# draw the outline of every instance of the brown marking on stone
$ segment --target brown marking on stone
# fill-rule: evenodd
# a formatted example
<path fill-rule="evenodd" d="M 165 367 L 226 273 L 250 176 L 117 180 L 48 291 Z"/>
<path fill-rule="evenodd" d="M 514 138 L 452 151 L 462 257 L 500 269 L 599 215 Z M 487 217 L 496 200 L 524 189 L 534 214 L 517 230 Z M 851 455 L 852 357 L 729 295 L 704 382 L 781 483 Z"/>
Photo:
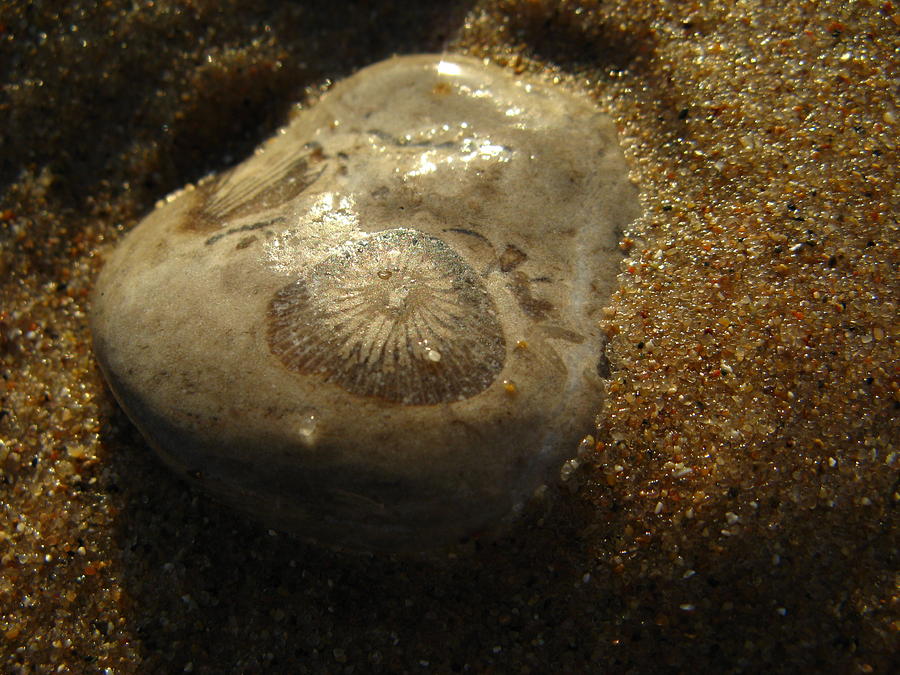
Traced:
<path fill-rule="evenodd" d="M 553 339 L 557 339 L 576 344 L 582 344 L 585 340 L 585 336 L 581 334 L 558 325 L 542 325 L 541 329 L 545 336 Z"/>
<path fill-rule="evenodd" d="M 445 82 L 439 82 L 432 88 L 432 93 L 437 96 L 446 96 L 452 93 L 452 88 L 449 83 Z"/>
<path fill-rule="evenodd" d="M 316 142 L 312 142 L 306 145 L 310 149 L 309 159 L 309 163 L 312 164 L 325 161 L 326 157 L 322 146 Z"/>
<path fill-rule="evenodd" d="M 507 245 L 506 248 L 499 258 L 498 262 L 500 269 L 503 273 L 507 273 L 513 270 L 522 264 L 529 256 L 514 245 Z"/>
<path fill-rule="evenodd" d="M 534 297 L 531 292 L 531 283 L 527 276 L 523 272 L 519 271 L 513 275 L 511 282 L 507 286 L 513 293 L 522 311 L 531 318 L 537 321 L 543 321 L 554 309 L 553 304 L 546 300 Z"/>

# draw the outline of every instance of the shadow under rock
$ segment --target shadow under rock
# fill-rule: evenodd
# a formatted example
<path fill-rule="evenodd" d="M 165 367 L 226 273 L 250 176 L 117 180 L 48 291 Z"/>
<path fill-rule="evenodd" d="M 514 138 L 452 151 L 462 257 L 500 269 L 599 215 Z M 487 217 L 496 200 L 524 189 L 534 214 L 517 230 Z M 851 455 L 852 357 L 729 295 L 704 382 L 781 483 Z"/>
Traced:
<path fill-rule="evenodd" d="M 535 664 L 589 662 L 592 643 L 572 644 L 571 635 L 591 635 L 593 617 L 578 598 L 583 576 L 593 563 L 578 533 L 587 526 L 592 510 L 575 496 L 564 495 L 541 521 L 537 512 L 528 515 L 502 539 L 472 545 L 457 556 L 399 557 L 336 553 L 271 531 L 202 496 L 166 470 L 120 413 L 122 450 L 112 462 L 120 486 L 125 486 L 115 537 L 122 561 L 124 586 L 130 608 L 128 629 L 141 654 L 140 672 L 180 672 L 187 666 L 197 673 L 260 672 L 401 672 L 429 665 L 432 671 L 459 672 L 470 666 L 480 670 L 505 660 L 510 651 L 534 651 L 518 658 Z M 610 596 L 603 599 L 607 612 L 622 601 Z"/>

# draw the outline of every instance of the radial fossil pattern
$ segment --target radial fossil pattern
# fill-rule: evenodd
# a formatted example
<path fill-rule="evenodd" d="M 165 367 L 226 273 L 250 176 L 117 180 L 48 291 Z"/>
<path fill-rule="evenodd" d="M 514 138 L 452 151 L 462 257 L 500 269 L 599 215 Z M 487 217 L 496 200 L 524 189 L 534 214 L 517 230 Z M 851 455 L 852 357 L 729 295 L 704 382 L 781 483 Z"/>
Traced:
<path fill-rule="evenodd" d="M 197 189 L 201 192 L 199 203 L 189 220 L 189 227 L 204 229 L 216 228 L 229 221 L 275 208 L 296 197 L 319 178 L 324 171 L 326 162 L 319 146 L 307 146 L 299 153 L 282 150 L 270 153 L 265 171 L 247 170 L 244 165 L 240 165 L 211 180 L 201 183 Z"/>
<path fill-rule="evenodd" d="M 410 405 L 434 404 L 465 399 L 485 390 L 502 370 L 505 359 L 505 343 L 494 304 L 475 272 L 444 241 L 411 229 L 393 229 L 370 235 L 322 261 L 301 278 L 278 291 L 269 304 L 268 337 L 270 349 L 288 369 L 307 375 L 316 374 L 352 393 Z"/>

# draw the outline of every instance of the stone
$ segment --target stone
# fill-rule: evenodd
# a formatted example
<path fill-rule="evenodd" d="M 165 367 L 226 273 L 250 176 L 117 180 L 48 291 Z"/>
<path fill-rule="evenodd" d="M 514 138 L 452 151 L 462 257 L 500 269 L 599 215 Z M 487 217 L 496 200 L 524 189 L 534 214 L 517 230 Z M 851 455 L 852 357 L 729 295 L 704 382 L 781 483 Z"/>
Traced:
<path fill-rule="evenodd" d="M 465 57 L 424 55 L 395 58 L 373 65 L 337 84 L 242 163 L 169 196 L 118 244 L 97 280 L 91 315 L 95 354 L 117 400 L 162 459 L 188 481 L 272 526 L 340 549 L 414 552 L 438 548 L 503 527 L 536 489 L 554 477 L 590 429 L 602 403 L 604 340 L 598 323 L 622 262 L 617 243 L 622 229 L 639 214 L 637 195 L 610 121 L 586 96 Z"/>

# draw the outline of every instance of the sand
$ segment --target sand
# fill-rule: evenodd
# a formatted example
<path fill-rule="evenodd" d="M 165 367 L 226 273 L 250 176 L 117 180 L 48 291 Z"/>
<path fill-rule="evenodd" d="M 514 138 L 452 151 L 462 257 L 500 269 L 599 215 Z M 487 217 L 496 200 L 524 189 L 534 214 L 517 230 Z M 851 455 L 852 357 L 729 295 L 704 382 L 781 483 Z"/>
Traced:
<path fill-rule="evenodd" d="M 890 672 L 897 640 L 898 374 L 898 63 L 900 7 L 888 2 L 629 3 L 484 2 L 480 3 L 277 3 L 9 4 L 0 9 L 0 375 L 0 665 L 10 673 L 447 672 Z M 615 119 L 646 214 L 621 241 L 627 257 L 607 317 L 609 383 L 587 451 L 514 532 L 497 540 L 476 540 L 453 557 L 418 559 L 349 555 L 325 551 L 263 528 L 204 498 L 163 468 L 105 389 L 92 355 L 86 321 L 93 279 L 115 242 L 169 191 L 237 162 L 286 119 L 291 106 L 357 69 L 393 54 L 446 50 L 478 56 L 588 93 Z"/>

